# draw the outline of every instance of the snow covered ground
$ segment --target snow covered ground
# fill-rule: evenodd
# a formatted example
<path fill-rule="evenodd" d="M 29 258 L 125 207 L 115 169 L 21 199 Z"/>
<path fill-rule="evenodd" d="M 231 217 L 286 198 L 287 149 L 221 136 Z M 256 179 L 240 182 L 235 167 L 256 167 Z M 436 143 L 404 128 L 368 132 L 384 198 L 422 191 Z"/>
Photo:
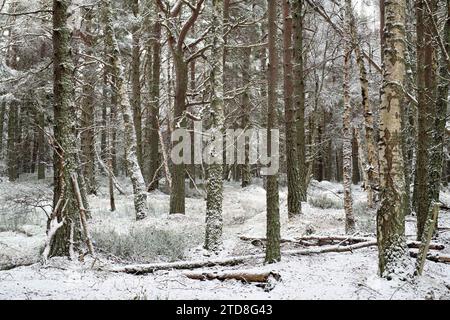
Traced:
<path fill-rule="evenodd" d="M 269 292 L 255 285 L 232 280 L 222 281 L 202 281 L 187 279 L 181 270 L 159 271 L 153 274 L 139 276 L 101 271 L 110 267 L 127 263 L 166 262 L 180 260 L 200 260 L 209 258 L 201 248 L 204 225 L 205 201 L 192 189 L 186 203 L 186 216 L 168 216 L 169 195 L 159 192 L 149 194 L 150 215 L 145 221 L 134 222 L 132 195 L 130 187 L 126 196 L 117 196 L 118 210 L 113 213 L 108 211 L 108 199 L 105 188 L 101 188 L 98 196 L 92 196 L 90 200 L 93 217 L 90 224 L 96 246 L 100 251 L 98 260 L 87 257 L 74 262 L 62 258 L 52 259 L 46 266 L 39 263 L 39 255 L 45 241 L 46 205 L 51 197 L 51 179 L 38 183 L 25 177 L 23 181 L 13 184 L 4 181 L 0 183 L 0 270 L 0 299 L 450 299 L 450 265 L 427 261 L 424 276 L 410 281 L 387 281 L 377 277 L 377 249 L 373 247 L 346 253 L 332 253 L 303 256 L 284 256 L 281 263 L 267 266 L 258 260 L 234 267 L 214 267 L 207 270 L 257 269 L 277 271 L 282 277 Z M 242 235 L 260 237 L 265 236 L 265 192 L 260 181 L 244 190 L 234 183 L 226 183 L 224 205 L 224 249 L 220 257 L 262 253 L 264 249 L 239 239 Z M 282 188 L 280 194 L 283 238 L 292 238 L 310 234 L 319 235 L 333 235 L 344 234 L 344 212 L 342 206 L 342 187 L 338 184 L 327 182 L 314 182 L 308 192 L 311 200 L 303 205 L 303 215 L 288 221 L 286 207 L 286 189 Z M 354 186 L 354 208 L 361 235 L 374 235 L 375 213 L 365 207 L 365 194 L 359 186 Z M 446 245 L 444 252 L 450 253 L 450 230 L 441 230 L 438 241 Z M 415 229 L 415 218 L 411 215 L 407 220 L 407 235 L 413 240 Z M 442 211 L 440 221 L 441 227 L 450 227 L 450 213 Z M 445 192 L 441 199 L 450 205 L 450 192 Z M 293 249 L 293 244 L 283 244 L 283 249 Z M 121 184 L 128 185 L 125 179 Z"/>

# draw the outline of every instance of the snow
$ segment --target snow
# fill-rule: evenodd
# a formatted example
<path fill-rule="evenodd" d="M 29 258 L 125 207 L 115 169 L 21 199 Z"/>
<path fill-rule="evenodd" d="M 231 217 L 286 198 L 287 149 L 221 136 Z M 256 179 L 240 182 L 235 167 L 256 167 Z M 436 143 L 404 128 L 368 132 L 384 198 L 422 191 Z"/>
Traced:
<path fill-rule="evenodd" d="M 45 214 L 37 210 L 36 214 L 42 218 L 39 224 L 34 218 L 14 229 L 0 232 L 0 270 L 17 263 L 25 265 L 14 269 L 0 271 L 0 299 L 230 299 L 339 299 L 450 299 L 450 265 L 426 261 L 424 276 L 407 281 L 380 279 L 377 274 L 377 248 L 372 247 L 345 253 L 331 253 L 306 256 L 283 256 L 282 262 L 267 266 L 258 260 L 237 267 L 217 267 L 204 269 L 209 271 L 238 269 L 273 270 L 281 274 L 281 282 L 276 282 L 273 290 L 267 292 L 255 285 L 232 280 L 222 281 L 202 281 L 187 279 L 181 270 L 161 271 L 146 275 L 134 275 L 109 272 L 104 269 L 127 263 L 135 263 L 122 258 L 116 260 L 101 252 L 97 260 L 89 257 L 74 261 L 61 258 L 52 258 L 44 266 L 40 261 L 40 253 L 45 242 Z M 186 199 L 186 215 L 168 215 L 169 195 L 158 191 L 147 194 L 150 214 L 145 220 L 136 222 L 134 218 L 132 189 L 127 180 L 122 180 L 128 195 L 116 197 L 118 211 L 109 213 L 106 180 L 102 184 L 99 195 L 90 197 L 93 218 L 89 223 L 94 235 L 112 229 L 126 236 L 132 230 L 150 228 L 163 229 L 176 235 L 187 230 L 194 230 L 191 247 L 186 244 L 185 260 L 207 259 L 207 254 L 202 248 L 202 240 L 193 238 L 204 234 L 205 202 L 201 197 Z M 260 237 L 265 235 L 265 194 L 261 180 L 243 190 L 238 183 L 226 182 L 224 188 L 224 250 L 217 257 L 264 253 L 263 247 L 239 240 L 240 235 Z M 288 221 L 286 206 L 286 187 L 280 189 L 280 203 L 283 238 L 293 238 L 312 233 L 319 235 L 344 234 L 344 212 L 342 208 L 321 209 L 303 202 L 303 215 Z M 334 183 L 313 181 L 308 193 L 310 197 L 323 196 L 336 199 L 342 198 L 342 185 Z M 5 182 L 0 183 L 0 215 L 10 214 L 5 196 L 29 187 L 32 183 L 25 181 L 12 184 Z M 374 232 L 374 211 L 355 210 L 357 221 L 366 221 L 360 235 Z M 353 186 L 355 204 L 364 208 L 365 192 L 358 186 Z M 406 225 L 407 235 L 413 240 L 415 229 L 415 217 L 408 215 Z M 442 231 L 438 241 L 447 245 L 444 252 L 449 253 L 450 231 Z M 441 215 L 440 226 L 450 227 L 449 213 L 444 211 Z M 440 198 L 450 201 L 450 193 L 447 189 Z M 50 189 L 51 178 L 39 187 Z M 285 243 L 282 250 L 294 249 L 293 244 Z M 153 262 L 168 261 L 163 257 L 158 257 Z"/>

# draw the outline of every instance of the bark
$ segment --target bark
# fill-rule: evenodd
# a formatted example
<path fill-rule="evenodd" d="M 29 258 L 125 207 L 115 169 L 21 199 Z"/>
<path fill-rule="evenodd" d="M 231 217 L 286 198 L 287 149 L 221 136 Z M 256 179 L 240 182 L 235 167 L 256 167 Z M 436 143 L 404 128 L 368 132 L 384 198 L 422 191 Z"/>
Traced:
<path fill-rule="evenodd" d="M 361 178 L 359 166 L 359 143 L 357 137 L 356 128 L 353 128 L 352 131 L 352 183 L 356 185 L 357 184 L 361 181 Z"/>
<path fill-rule="evenodd" d="M 133 118 L 134 129 L 136 137 L 136 154 L 140 168 L 143 168 L 142 137 L 142 122 L 141 99 L 140 67 L 141 63 L 140 54 L 140 31 L 141 27 L 137 20 L 140 19 L 140 15 L 139 0 L 132 0 L 131 6 L 135 21 L 134 21 L 132 29 L 132 51 L 131 74 L 131 87 L 132 85 L 131 103 Z"/>
<path fill-rule="evenodd" d="M 353 213 L 352 184 L 352 129 L 351 125 L 352 117 L 352 106 L 351 106 L 349 86 L 350 82 L 350 77 L 351 47 L 350 42 L 346 38 L 346 46 L 344 56 L 344 80 L 343 84 L 344 102 L 343 125 L 343 175 L 344 197 L 344 207 L 346 219 L 345 222 L 345 229 L 347 234 L 355 233 L 355 221 Z M 350 19 L 347 7 L 346 13 L 347 27 Z"/>
<path fill-rule="evenodd" d="M 95 166 L 95 109 L 95 87 L 97 66 L 94 59 L 89 58 L 94 55 L 93 45 L 94 47 L 93 22 L 93 11 L 90 9 L 86 9 L 85 16 L 86 23 L 84 31 L 85 35 L 83 38 L 87 56 L 83 70 L 83 74 L 84 82 L 82 90 L 83 95 L 82 100 L 81 125 L 81 153 L 82 151 L 81 159 L 83 166 L 83 176 L 87 182 L 86 185 L 88 194 L 95 194 L 97 188 Z"/>
<path fill-rule="evenodd" d="M 4 102 L 2 102 L 0 106 L 0 159 L 3 159 L 3 137 L 4 123 L 6 111 L 6 103 Z"/>
<path fill-rule="evenodd" d="M 288 214 L 290 218 L 301 213 L 301 176 L 300 178 L 297 144 L 296 114 L 293 99 L 294 92 L 293 83 L 293 66 L 292 62 L 293 56 L 292 46 L 293 24 L 291 13 L 290 0 L 283 0 L 283 9 L 284 27 L 283 40 L 284 50 L 283 54 L 284 64 L 284 93 L 285 115 L 286 137 L 286 152 L 287 170 L 288 192 Z"/>
<path fill-rule="evenodd" d="M 399 266 L 405 263 L 406 252 L 405 235 L 405 196 L 401 128 L 401 110 L 404 103 L 404 93 L 402 89 L 405 72 L 405 40 L 406 0 L 385 2 L 385 15 L 386 19 L 384 56 L 383 61 L 384 65 L 383 80 L 380 114 L 380 137 L 379 148 L 380 170 L 380 191 L 381 202 L 377 214 L 377 235 L 379 255 L 379 271 L 381 276 L 389 277 L 400 271 Z"/>
<path fill-rule="evenodd" d="M 74 112 L 74 94 L 73 71 L 71 48 L 71 32 L 67 23 L 71 1 L 67 0 L 53 0 L 53 46 L 54 54 L 53 58 L 54 76 L 54 134 L 55 138 L 54 149 L 54 205 L 55 211 L 49 222 L 48 234 L 49 238 L 49 244 L 48 256 L 68 256 L 72 258 L 75 251 L 79 249 L 81 236 L 80 227 L 76 198 L 71 181 L 71 173 L 78 171 L 77 155 L 76 116 Z M 59 227 L 53 229 L 55 225 Z"/>
<path fill-rule="evenodd" d="M 268 95 L 267 118 L 267 148 L 269 157 L 276 151 L 271 149 L 272 129 L 278 129 L 277 118 L 277 100 L 278 72 L 278 55 L 276 46 L 277 38 L 277 30 L 276 26 L 277 14 L 277 2 L 274 0 L 268 0 L 268 27 L 269 31 L 268 40 L 269 59 L 268 82 Z M 273 263 L 281 260 L 280 245 L 280 223 L 279 198 L 278 173 L 267 176 L 267 189 L 266 193 L 267 211 L 267 242 L 265 259 L 266 263 Z"/>
<path fill-rule="evenodd" d="M 296 114 L 297 145 L 299 173 L 300 177 L 300 185 L 299 189 L 300 195 L 300 200 L 304 202 L 307 200 L 307 174 L 305 130 L 305 85 L 304 64 L 304 60 L 303 56 L 304 52 L 303 36 L 304 10 L 304 0 L 294 0 L 292 9 L 293 17 L 293 79 L 294 83 L 293 90 L 294 101 L 293 101 Z"/>
<path fill-rule="evenodd" d="M 161 62 L 161 23 L 158 19 L 154 24 L 152 38 L 149 42 L 148 47 L 148 52 L 152 52 L 152 60 L 151 81 L 149 81 L 148 85 L 150 92 L 150 99 L 148 108 L 147 125 L 148 156 L 147 164 L 148 168 L 147 179 L 149 183 L 148 191 L 152 191 L 157 189 L 159 184 L 157 176 L 160 166 L 159 143 L 159 137 L 158 133 L 159 123 L 160 86 Z"/>
<path fill-rule="evenodd" d="M 222 137 L 224 130 L 224 120 L 225 122 L 224 109 L 223 58 L 224 50 L 224 26 L 223 22 L 224 16 L 223 4 L 221 0 L 212 0 L 213 10 L 213 15 L 211 27 L 212 39 L 212 48 L 210 60 L 211 65 L 210 78 L 211 102 L 211 109 L 209 122 L 211 123 L 210 132 L 213 135 L 219 132 Z M 211 158 L 215 163 L 207 165 L 208 172 L 206 208 L 206 216 L 205 249 L 213 251 L 218 251 L 222 246 L 223 219 L 222 214 L 223 192 L 223 166 L 221 161 L 214 161 L 219 159 L 223 156 L 221 149 L 217 150 L 213 147 L 209 149 Z M 209 141 L 214 145 L 215 141 Z"/>
<path fill-rule="evenodd" d="M 242 84 L 245 90 L 242 96 L 242 118 L 241 129 L 244 130 L 250 129 L 251 123 L 250 124 L 251 102 L 251 90 L 250 86 L 251 82 L 251 57 L 252 49 L 249 47 L 244 49 L 242 78 L 243 83 Z M 251 167 L 249 163 L 249 155 L 250 147 L 248 142 L 246 138 L 245 147 L 245 163 L 240 166 L 242 171 L 241 178 L 242 181 L 241 186 L 244 188 L 251 184 Z"/>
<path fill-rule="evenodd" d="M 135 127 L 134 126 L 130 101 L 126 87 L 125 77 L 117 41 L 112 27 L 111 14 L 111 5 L 110 0 L 104 0 L 103 5 L 103 17 L 105 30 L 106 42 L 108 48 L 111 55 L 112 61 L 111 72 L 116 81 L 115 86 L 118 103 L 122 115 L 124 126 L 124 134 L 126 153 L 126 159 L 128 171 L 133 188 L 136 220 L 143 220 L 147 215 L 148 208 L 147 205 L 147 197 L 144 179 L 138 162 L 137 153 L 137 147 Z"/>
<path fill-rule="evenodd" d="M 418 136 L 416 166 L 416 180 L 415 187 L 417 188 L 416 192 L 417 230 L 417 240 L 421 239 L 431 203 L 430 194 L 430 155 L 431 157 L 430 147 L 432 140 L 431 134 L 435 100 L 436 84 L 436 56 L 431 26 L 431 17 L 427 14 L 425 1 L 428 1 L 433 13 L 435 10 L 435 0 L 416 0 L 417 38 L 417 79 L 418 123 Z"/>
<path fill-rule="evenodd" d="M 379 178 L 378 169 L 378 159 L 375 146 L 374 127 L 374 122 L 373 113 L 369 98 L 369 84 L 367 76 L 367 72 L 358 36 L 356 20 L 354 14 L 351 0 L 346 0 L 346 11 L 349 15 L 350 31 L 352 42 L 352 46 L 354 50 L 358 67 L 359 73 L 363 109 L 364 111 L 365 136 L 368 166 L 366 169 L 368 175 L 369 185 L 365 186 L 368 193 L 368 206 L 373 209 L 374 206 L 374 198 L 375 196 L 374 191 L 377 187 Z"/>
<path fill-rule="evenodd" d="M 176 73 L 175 96 L 174 117 L 173 121 L 176 126 L 176 129 L 186 128 L 186 120 L 185 116 L 186 106 L 186 99 L 188 83 L 188 66 L 186 60 L 185 62 L 183 51 L 179 52 L 175 52 L 173 57 L 175 66 Z M 170 198 L 170 214 L 185 214 L 185 164 L 172 164 L 172 188 Z M 181 153 L 180 156 L 184 156 Z"/>
<path fill-rule="evenodd" d="M 444 28 L 443 37 L 445 45 L 445 52 L 441 52 L 441 57 L 439 69 L 439 83 L 437 89 L 437 95 L 436 108 L 432 135 L 433 139 L 432 140 L 430 164 L 430 192 L 429 197 L 432 202 L 439 202 L 439 198 L 441 187 L 443 172 L 443 166 L 445 159 L 444 151 L 446 123 L 450 78 L 450 74 L 447 66 L 447 62 L 445 56 L 450 50 L 450 0 L 447 0 L 447 15 Z M 429 216 L 433 208 L 430 205 Z M 436 219 L 436 225 L 438 220 Z"/>

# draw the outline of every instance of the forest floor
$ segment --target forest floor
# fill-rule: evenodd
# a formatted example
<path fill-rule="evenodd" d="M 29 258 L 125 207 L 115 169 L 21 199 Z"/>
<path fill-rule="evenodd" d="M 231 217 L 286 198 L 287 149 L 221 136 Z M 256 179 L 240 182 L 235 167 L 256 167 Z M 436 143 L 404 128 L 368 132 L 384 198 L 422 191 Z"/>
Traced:
<path fill-rule="evenodd" d="M 26 178 L 16 183 L 0 182 L 0 271 L 0 299 L 242 299 L 450 299 L 450 265 L 426 261 L 424 276 L 406 281 L 380 279 L 377 275 L 377 248 L 372 247 L 341 253 L 328 253 L 299 256 L 283 256 L 281 263 L 266 265 L 257 260 L 239 266 L 206 268 L 195 271 L 242 270 L 274 270 L 282 276 L 269 291 L 255 285 L 233 280 L 200 281 L 188 279 L 181 270 L 161 271 L 145 275 L 135 275 L 105 271 L 114 266 L 137 263 L 164 262 L 183 260 L 203 260 L 211 258 L 202 248 L 205 213 L 205 202 L 195 189 L 190 189 L 186 204 L 186 215 L 168 215 L 169 195 L 158 191 L 149 194 L 150 215 L 145 221 L 135 222 L 133 215 L 133 200 L 131 188 L 127 188 L 127 195 L 116 195 L 117 212 L 108 212 L 109 201 L 106 186 L 101 187 L 97 196 L 90 196 L 92 216 L 90 225 L 95 245 L 99 252 L 97 260 L 87 257 L 72 261 L 60 258 L 52 259 L 45 265 L 39 262 L 45 240 L 46 206 L 51 198 L 51 178 L 40 183 Z M 265 237 L 265 192 L 260 181 L 242 190 L 237 183 L 226 183 L 224 191 L 224 248 L 219 257 L 264 253 L 263 246 L 240 240 L 240 236 Z M 328 182 L 314 182 L 308 191 L 309 201 L 303 204 L 303 214 L 291 220 L 287 219 L 285 186 L 280 189 L 282 238 L 292 238 L 308 235 L 344 235 L 344 212 L 342 204 L 342 185 Z M 358 186 L 354 186 L 354 209 L 358 224 L 359 235 L 375 236 L 375 211 L 367 209 L 365 192 Z M 450 253 L 450 229 L 443 229 L 435 241 L 447 245 L 443 252 Z M 415 216 L 407 216 L 406 232 L 409 239 L 415 239 Z M 441 211 L 440 226 L 450 228 L 450 211 Z M 445 190 L 441 200 L 449 206 L 450 202 L 450 190 Z M 300 248 L 286 242 L 282 249 Z M 124 186 L 128 185 L 125 179 L 121 181 Z"/>

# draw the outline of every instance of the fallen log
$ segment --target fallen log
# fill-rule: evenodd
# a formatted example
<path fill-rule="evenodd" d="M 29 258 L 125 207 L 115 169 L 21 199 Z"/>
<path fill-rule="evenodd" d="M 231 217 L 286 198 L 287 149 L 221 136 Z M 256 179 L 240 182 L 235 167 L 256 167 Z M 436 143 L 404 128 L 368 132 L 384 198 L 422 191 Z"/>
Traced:
<path fill-rule="evenodd" d="M 426 259 L 437 263 L 450 263 L 450 256 L 448 255 L 442 255 L 438 253 L 434 252 L 429 252 L 426 257 Z M 418 250 L 410 250 L 409 252 L 411 257 L 416 258 L 417 258 L 418 254 Z"/>
<path fill-rule="evenodd" d="M 214 259 L 203 261 L 184 261 L 169 263 L 140 264 L 117 267 L 105 271 L 118 272 L 122 272 L 139 275 L 150 273 L 161 270 L 188 269 L 192 269 L 219 266 L 232 266 L 242 264 L 252 260 L 263 259 L 265 258 L 265 254 L 260 254 L 256 255 L 250 255 L 233 257 L 222 259 Z M 355 250 L 372 246 L 376 246 L 376 241 L 369 241 L 360 243 L 352 245 L 344 246 L 340 245 L 324 246 L 316 248 L 287 250 L 282 251 L 282 255 L 310 255 L 324 253 L 339 252 L 351 252 Z"/>
<path fill-rule="evenodd" d="M 321 246 L 327 244 L 335 244 L 335 242 L 339 242 L 339 244 L 344 245 L 353 244 L 371 241 L 376 241 L 376 238 L 360 237 L 331 236 L 306 236 L 293 239 L 287 239 L 283 238 L 279 241 L 282 243 L 291 243 L 306 246 Z M 266 238 L 262 237 L 255 237 L 241 236 L 240 239 L 244 241 L 248 241 L 254 243 L 255 245 L 259 242 L 266 242 Z M 430 243 L 429 248 L 433 250 L 441 250 L 445 249 L 445 244 L 434 243 Z M 419 248 L 421 241 L 407 241 L 408 248 Z M 311 241 L 318 241 L 315 243 Z"/>
<path fill-rule="evenodd" d="M 246 271 L 232 270 L 234 271 L 214 272 L 185 272 L 184 275 L 190 279 L 199 280 L 218 280 L 222 281 L 227 280 L 237 280 L 242 281 L 248 283 L 256 282 L 257 283 L 263 283 L 267 282 L 271 277 L 278 281 L 282 278 L 279 273 L 272 271 Z"/>

